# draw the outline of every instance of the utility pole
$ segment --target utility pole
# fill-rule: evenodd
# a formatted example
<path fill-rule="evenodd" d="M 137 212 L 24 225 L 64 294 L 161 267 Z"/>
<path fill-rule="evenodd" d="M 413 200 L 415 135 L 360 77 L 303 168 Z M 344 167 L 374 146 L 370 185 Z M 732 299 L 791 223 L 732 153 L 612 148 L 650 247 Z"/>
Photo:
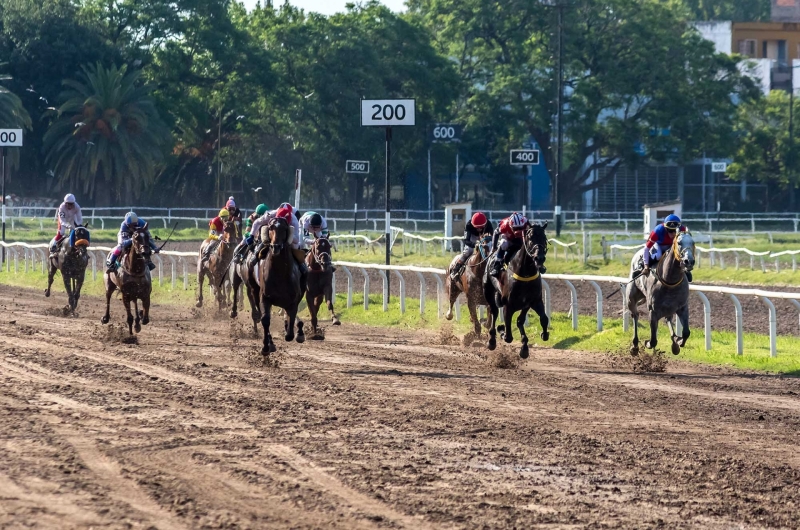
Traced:
<path fill-rule="evenodd" d="M 557 148 L 556 163 L 554 183 L 554 212 L 556 227 L 556 235 L 560 236 L 562 223 L 561 220 L 561 212 L 560 179 L 563 168 L 563 146 L 564 132 L 563 127 L 564 79 L 563 64 L 564 60 L 563 43 L 563 34 L 564 12 L 565 6 L 561 0 L 556 4 L 558 17 L 557 28 L 558 52 L 557 79 Z"/>

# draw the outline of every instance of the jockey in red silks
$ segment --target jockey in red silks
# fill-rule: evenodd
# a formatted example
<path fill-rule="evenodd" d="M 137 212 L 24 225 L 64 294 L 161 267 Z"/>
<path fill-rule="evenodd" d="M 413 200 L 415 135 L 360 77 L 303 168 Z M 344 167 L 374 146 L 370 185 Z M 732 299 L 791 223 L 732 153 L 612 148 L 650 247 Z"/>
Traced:
<path fill-rule="evenodd" d="M 658 262 L 665 251 L 671 248 L 678 233 L 686 232 L 688 230 L 682 224 L 680 217 L 674 214 L 670 214 L 665 219 L 663 223 L 658 225 L 651 233 L 647 241 L 643 255 L 642 269 L 635 272 L 634 277 L 638 277 L 641 273 L 648 274 L 650 269 L 650 265 L 652 261 Z M 689 282 L 692 281 L 692 273 L 687 270 L 686 275 Z"/>
<path fill-rule="evenodd" d="M 495 277 L 499 277 L 503 267 L 523 245 L 523 229 L 528 225 L 528 221 L 524 215 L 516 213 L 501 221 L 493 236 L 493 246 L 496 250 L 496 257 L 490 274 Z M 541 273 L 547 272 L 543 264 L 538 266 Z"/>

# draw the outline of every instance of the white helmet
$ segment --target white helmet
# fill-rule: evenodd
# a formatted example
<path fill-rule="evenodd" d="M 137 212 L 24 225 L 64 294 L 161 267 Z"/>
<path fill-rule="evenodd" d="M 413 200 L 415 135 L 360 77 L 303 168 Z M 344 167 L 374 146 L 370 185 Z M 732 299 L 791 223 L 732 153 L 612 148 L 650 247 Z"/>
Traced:
<path fill-rule="evenodd" d="M 76 199 L 74 195 L 70 193 L 69 192 L 66 196 L 65 194 L 64 201 L 66 203 L 73 203 L 73 205 L 76 201 Z"/>
<path fill-rule="evenodd" d="M 528 223 L 528 222 L 525 216 L 521 214 L 515 212 L 511 217 L 511 225 L 514 230 L 518 230 L 524 228 Z"/>

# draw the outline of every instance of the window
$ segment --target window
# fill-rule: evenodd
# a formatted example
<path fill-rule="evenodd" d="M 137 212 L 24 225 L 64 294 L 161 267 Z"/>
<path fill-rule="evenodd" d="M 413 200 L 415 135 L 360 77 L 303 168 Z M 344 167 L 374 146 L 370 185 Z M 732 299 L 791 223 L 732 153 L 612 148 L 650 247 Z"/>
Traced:
<path fill-rule="evenodd" d="M 756 57 L 756 40 L 752 39 L 748 39 L 744 40 L 740 40 L 738 43 L 739 49 L 739 54 L 747 57 L 754 58 Z"/>

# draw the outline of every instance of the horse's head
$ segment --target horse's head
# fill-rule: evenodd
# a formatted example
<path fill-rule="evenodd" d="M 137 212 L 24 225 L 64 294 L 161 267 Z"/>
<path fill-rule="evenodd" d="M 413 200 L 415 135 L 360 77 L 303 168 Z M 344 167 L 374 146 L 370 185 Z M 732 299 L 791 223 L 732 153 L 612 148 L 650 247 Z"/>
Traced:
<path fill-rule="evenodd" d="M 88 228 L 81 226 L 77 226 L 73 231 L 69 240 L 74 242 L 67 251 L 82 258 L 88 257 L 88 247 L 90 244 L 90 234 Z"/>
<path fill-rule="evenodd" d="M 320 237 L 315 240 L 312 251 L 314 261 L 324 269 L 330 267 L 332 259 L 331 254 L 331 244 L 327 237 Z"/>
<path fill-rule="evenodd" d="M 271 219 L 268 225 L 268 235 L 270 247 L 275 254 L 280 253 L 287 242 L 289 231 L 289 224 L 285 219 L 278 217 Z"/>
<path fill-rule="evenodd" d="M 548 242 L 545 230 L 547 226 L 546 220 L 544 224 L 540 224 L 531 222 L 523 229 L 523 240 L 525 252 L 536 262 L 537 266 L 541 266 L 545 260 L 548 246 Z"/>
<path fill-rule="evenodd" d="M 231 219 L 224 222 L 223 228 L 223 232 L 227 238 L 223 238 L 223 242 L 228 243 L 234 241 L 237 235 L 237 230 L 235 220 Z"/>
<path fill-rule="evenodd" d="M 145 223 L 144 226 L 135 230 L 132 236 L 132 250 L 134 254 L 145 256 L 149 255 L 151 251 L 150 243 L 148 235 L 148 223 Z"/>
<path fill-rule="evenodd" d="M 683 232 L 678 234 L 673 243 L 673 251 L 675 259 L 680 263 L 682 269 L 686 272 L 691 272 L 695 264 L 695 257 L 696 249 L 694 240 L 689 232 Z"/>

